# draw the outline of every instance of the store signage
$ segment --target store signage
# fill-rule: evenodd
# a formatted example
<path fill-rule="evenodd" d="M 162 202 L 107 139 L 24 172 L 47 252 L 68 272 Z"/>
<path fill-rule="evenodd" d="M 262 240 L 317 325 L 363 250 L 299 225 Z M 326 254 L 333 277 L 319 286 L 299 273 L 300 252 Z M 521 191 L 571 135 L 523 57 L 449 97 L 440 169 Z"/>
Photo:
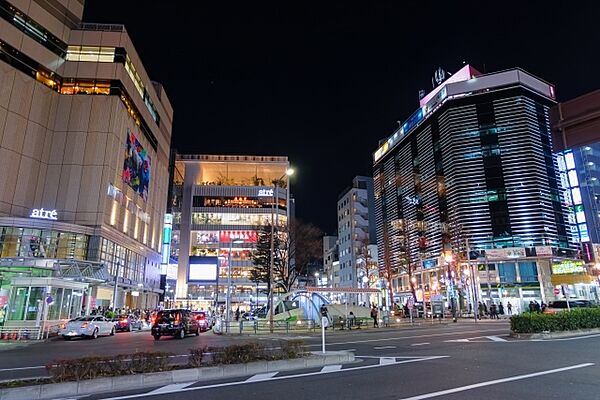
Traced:
<path fill-rule="evenodd" d="M 552 264 L 552 274 L 568 274 L 581 273 L 585 272 L 584 263 L 583 261 L 573 261 L 565 260 L 559 263 Z"/>
<path fill-rule="evenodd" d="M 46 210 L 42 208 L 38 209 L 33 209 L 29 217 L 32 218 L 42 219 L 53 220 L 58 220 L 57 214 L 57 210 Z"/>
<path fill-rule="evenodd" d="M 258 197 L 272 197 L 274 192 L 273 189 L 260 189 L 258 192 Z"/>
<path fill-rule="evenodd" d="M 538 256 L 551 256 L 553 255 L 552 248 L 551 246 L 535 246 L 536 254 Z"/>
<path fill-rule="evenodd" d="M 501 249 L 485 249 L 487 259 L 498 259 L 517 258 L 526 256 L 525 252 L 525 248 L 505 248 Z"/>

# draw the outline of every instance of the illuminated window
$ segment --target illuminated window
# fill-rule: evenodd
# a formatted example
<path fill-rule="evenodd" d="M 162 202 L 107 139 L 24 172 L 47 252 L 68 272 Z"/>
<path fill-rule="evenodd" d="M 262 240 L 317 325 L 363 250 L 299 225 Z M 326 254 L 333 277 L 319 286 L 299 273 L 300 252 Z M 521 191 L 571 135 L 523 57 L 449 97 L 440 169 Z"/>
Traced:
<path fill-rule="evenodd" d="M 568 173 L 569 179 L 569 183 L 571 187 L 575 187 L 580 185 L 578 185 L 577 171 L 575 170 L 570 170 Z"/>
<path fill-rule="evenodd" d="M 571 152 L 565 154 L 565 162 L 568 170 L 569 169 L 575 169 L 575 163 L 573 155 Z"/>
<path fill-rule="evenodd" d="M 580 190 L 579 188 L 573 188 L 571 192 L 572 192 L 572 196 L 573 204 L 581 204 L 582 202 L 582 200 Z"/>

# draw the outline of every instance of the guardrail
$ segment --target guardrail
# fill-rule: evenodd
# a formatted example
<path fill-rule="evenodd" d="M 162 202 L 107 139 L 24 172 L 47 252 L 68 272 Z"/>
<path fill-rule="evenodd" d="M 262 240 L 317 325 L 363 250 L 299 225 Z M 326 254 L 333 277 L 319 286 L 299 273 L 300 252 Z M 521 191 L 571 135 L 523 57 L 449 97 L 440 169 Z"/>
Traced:
<path fill-rule="evenodd" d="M 41 326 L 22 326 L 8 327 L 4 326 L 0 328 L 0 340 L 41 340 L 43 337 L 43 330 Z"/>
<path fill-rule="evenodd" d="M 271 333 L 271 328 L 270 321 L 260 319 L 258 320 L 251 320 L 229 321 L 227 326 L 224 320 L 222 330 L 231 333 L 250 334 Z M 306 319 L 308 320 L 297 320 L 293 321 L 275 320 L 273 322 L 273 332 L 282 333 L 286 333 L 302 331 L 315 331 L 317 327 L 314 320 Z"/>

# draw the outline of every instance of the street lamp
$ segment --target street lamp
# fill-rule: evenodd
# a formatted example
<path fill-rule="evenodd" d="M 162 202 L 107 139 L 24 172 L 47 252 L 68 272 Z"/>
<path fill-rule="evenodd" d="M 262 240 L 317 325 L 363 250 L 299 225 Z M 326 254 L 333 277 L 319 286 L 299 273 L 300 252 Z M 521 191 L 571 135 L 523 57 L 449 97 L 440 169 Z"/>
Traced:
<path fill-rule="evenodd" d="M 277 205 L 277 209 L 279 209 L 279 203 L 278 189 L 279 181 L 283 180 L 284 177 L 293 175 L 294 171 L 292 168 L 288 168 L 284 174 L 277 180 L 273 181 L 273 188 L 275 199 L 272 205 L 271 235 L 270 252 L 269 286 L 269 319 L 270 333 L 273 333 L 273 283 L 274 261 L 274 227 L 278 222 L 278 211 L 275 215 L 275 205 Z M 288 218 L 286 222 L 289 227 L 290 222 L 289 219 L 289 177 L 287 183 L 286 214 Z"/>
<path fill-rule="evenodd" d="M 231 239 L 229 248 L 228 259 L 228 277 L 227 281 L 226 302 L 226 307 L 225 311 L 226 315 L 225 320 L 226 323 L 225 328 L 226 333 L 230 332 L 229 331 L 230 314 L 231 298 L 231 268 L 232 256 L 231 258 L 233 243 L 243 243 L 244 241 L 240 239 Z"/>

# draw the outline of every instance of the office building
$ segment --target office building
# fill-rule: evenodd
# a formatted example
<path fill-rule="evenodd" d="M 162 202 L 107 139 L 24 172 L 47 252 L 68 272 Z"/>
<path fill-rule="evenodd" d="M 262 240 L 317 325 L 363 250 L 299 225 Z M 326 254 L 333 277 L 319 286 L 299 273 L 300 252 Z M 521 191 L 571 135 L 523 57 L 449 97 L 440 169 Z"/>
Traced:
<path fill-rule="evenodd" d="M 198 308 L 211 309 L 216 305 L 222 308 L 226 305 L 227 285 L 231 281 L 231 309 L 248 309 L 258 304 L 265 305 L 267 297 L 263 290 L 267 284 L 251 281 L 251 272 L 254 268 L 251 255 L 256 246 L 259 232 L 262 226 L 271 224 L 285 228 L 290 217 L 289 211 L 290 185 L 286 172 L 289 168 L 288 158 L 279 156 L 222 155 L 198 155 L 178 154 L 175 166 L 176 170 L 173 188 L 173 230 L 171 248 L 172 256 L 178 259 L 178 271 L 175 298 L 176 304 Z"/>
<path fill-rule="evenodd" d="M 173 110 L 162 86 L 150 79 L 124 26 L 82 23 L 84 1 L 0 0 L 0 213 L 0 306 L 5 307 L 7 324 L 29 324 L 70 318 L 100 306 L 152 308 L 158 303 L 161 235 L 168 188 L 168 159 L 171 136 Z"/>
<path fill-rule="evenodd" d="M 426 301 L 443 298 L 461 310 L 468 310 L 468 304 L 478 300 L 511 303 L 516 311 L 526 309 L 530 301 L 550 301 L 555 299 L 556 276 L 570 273 L 570 266 L 580 263 L 563 196 L 557 158 L 553 153 L 548 109 L 555 105 L 555 87 L 520 69 L 484 74 L 467 65 L 420 100 L 419 108 L 390 136 L 382 142 L 374 154 L 374 178 L 379 268 L 388 281 L 389 296 L 404 303 L 409 296 Z M 595 297 L 596 287 L 587 286 L 581 294 L 582 298 Z"/>
<path fill-rule="evenodd" d="M 368 274 L 367 262 L 368 256 L 368 245 L 375 242 L 375 221 L 370 216 L 370 209 L 374 203 L 373 188 L 373 179 L 369 177 L 357 176 L 353 179 L 351 187 L 347 189 L 339 196 L 337 205 L 339 267 L 339 288 L 365 288 Z"/>
<path fill-rule="evenodd" d="M 336 288 L 334 287 L 339 287 L 339 259 L 337 243 L 337 236 L 323 236 L 323 276 L 317 286 Z"/>

